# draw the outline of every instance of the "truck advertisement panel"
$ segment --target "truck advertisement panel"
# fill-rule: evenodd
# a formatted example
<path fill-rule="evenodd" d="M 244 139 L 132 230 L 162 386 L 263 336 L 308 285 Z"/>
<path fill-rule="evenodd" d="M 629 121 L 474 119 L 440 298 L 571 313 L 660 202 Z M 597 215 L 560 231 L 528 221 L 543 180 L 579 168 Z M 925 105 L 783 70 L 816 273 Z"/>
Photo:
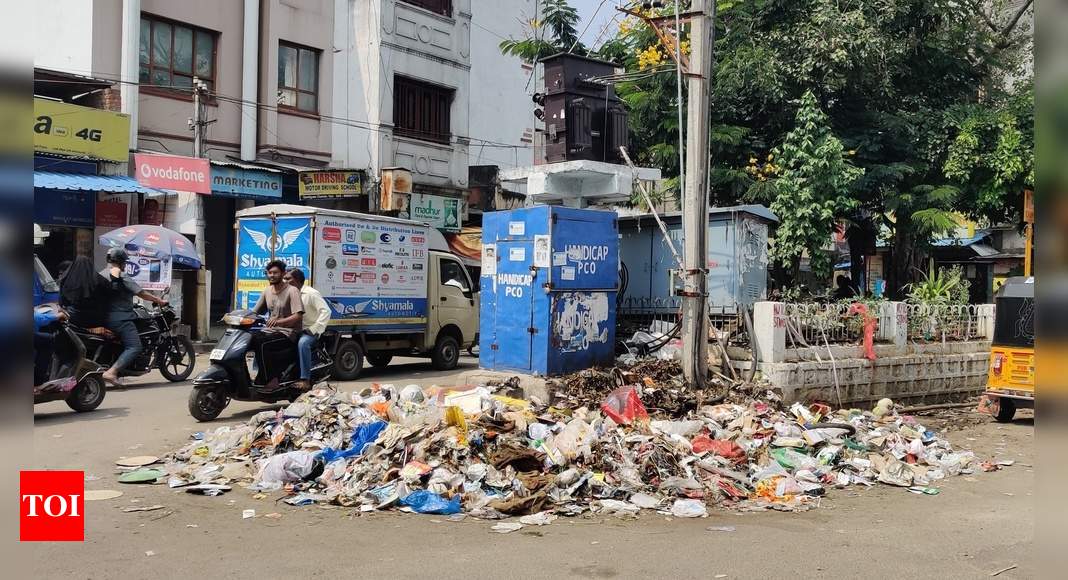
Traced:
<path fill-rule="evenodd" d="M 427 309 L 428 243 L 427 228 L 423 226 L 328 216 L 319 216 L 315 236 L 315 266 L 311 280 L 331 307 L 334 325 L 371 325 L 376 330 L 422 330 L 426 324 Z"/>
<path fill-rule="evenodd" d="M 288 268 L 300 268 L 308 279 L 312 278 L 311 264 L 312 230 L 310 216 L 279 218 L 273 221 L 267 218 L 241 218 L 238 223 L 237 262 L 235 292 L 235 308 L 252 308 L 259 299 L 260 294 L 267 285 L 265 267 L 273 259 L 279 259 L 286 263 Z"/>

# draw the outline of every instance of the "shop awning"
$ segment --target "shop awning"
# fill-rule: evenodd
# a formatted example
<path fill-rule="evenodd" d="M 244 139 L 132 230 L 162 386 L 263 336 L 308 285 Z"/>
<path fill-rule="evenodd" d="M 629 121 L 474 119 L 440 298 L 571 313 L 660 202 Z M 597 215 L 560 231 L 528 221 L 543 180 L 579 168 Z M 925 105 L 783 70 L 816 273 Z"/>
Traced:
<path fill-rule="evenodd" d="M 156 194 L 167 193 L 156 189 L 140 185 L 133 177 L 123 176 L 109 176 L 39 171 L 34 171 L 34 188 L 67 191 L 75 191 L 121 193 L 137 193 Z"/>

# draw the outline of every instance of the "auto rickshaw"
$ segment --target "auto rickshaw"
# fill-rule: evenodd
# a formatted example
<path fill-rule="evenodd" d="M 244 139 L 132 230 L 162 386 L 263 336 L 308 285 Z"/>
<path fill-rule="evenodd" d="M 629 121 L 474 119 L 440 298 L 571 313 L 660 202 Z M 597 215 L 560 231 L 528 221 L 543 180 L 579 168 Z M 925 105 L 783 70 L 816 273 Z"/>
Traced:
<path fill-rule="evenodd" d="M 994 416 L 998 422 L 1010 422 L 1019 408 L 1034 408 L 1035 393 L 1034 302 L 1034 276 L 1009 278 L 998 291 L 995 300 L 996 307 L 993 336 L 988 373 L 988 384 L 980 409 Z"/>

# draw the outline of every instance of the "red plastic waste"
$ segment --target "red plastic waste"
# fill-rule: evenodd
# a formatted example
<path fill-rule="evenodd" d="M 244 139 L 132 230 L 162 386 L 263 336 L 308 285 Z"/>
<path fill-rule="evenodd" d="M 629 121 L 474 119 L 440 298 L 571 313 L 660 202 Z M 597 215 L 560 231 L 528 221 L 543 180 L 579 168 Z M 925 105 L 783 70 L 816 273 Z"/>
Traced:
<path fill-rule="evenodd" d="M 733 441 L 711 439 L 707 434 L 700 434 L 691 441 L 694 453 L 701 453 L 706 451 L 710 451 L 714 454 L 728 459 L 734 462 L 742 461 L 746 456 L 744 450 Z"/>
<path fill-rule="evenodd" d="M 877 358 L 873 347 L 874 339 L 874 334 L 877 324 L 877 318 L 869 312 L 867 305 L 858 302 L 851 305 L 848 311 L 850 315 L 857 314 L 861 315 L 863 322 L 863 345 L 866 358 L 873 361 Z"/>
<path fill-rule="evenodd" d="M 618 424 L 629 424 L 636 420 L 648 420 L 648 414 L 637 393 L 636 389 L 632 386 L 624 386 L 612 391 L 603 402 L 601 408 L 604 413 Z"/>

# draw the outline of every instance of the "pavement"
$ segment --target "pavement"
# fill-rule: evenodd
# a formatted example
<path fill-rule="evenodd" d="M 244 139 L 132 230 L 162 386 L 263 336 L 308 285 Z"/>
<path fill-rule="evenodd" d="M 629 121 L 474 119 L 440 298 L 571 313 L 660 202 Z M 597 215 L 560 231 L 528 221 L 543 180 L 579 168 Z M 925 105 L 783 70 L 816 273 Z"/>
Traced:
<path fill-rule="evenodd" d="M 1034 559 L 1034 416 L 1022 412 L 1014 423 L 1002 425 L 972 414 L 946 433 L 955 446 L 973 449 L 980 458 L 1014 459 L 1016 464 L 1000 471 L 944 480 L 939 496 L 915 495 L 890 486 L 829 491 L 818 509 L 803 513 L 736 513 L 714 508 L 705 519 L 681 520 L 648 513 L 635 521 L 595 517 L 557 520 L 554 524 L 503 535 L 489 532 L 493 523 L 470 519 L 455 523 L 438 516 L 391 513 L 360 515 L 352 509 L 325 506 L 292 507 L 278 501 L 279 492 L 258 500 L 241 487 L 220 497 L 195 496 L 159 486 L 131 486 L 117 483 L 113 462 L 121 456 L 162 455 L 185 444 L 191 433 L 243 421 L 273 405 L 235 402 L 213 423 L 196 423 L 186 409 L 189 383 L 169 384 L 153 372 L 120 390 L 111 390 L 98 411 L 77 415 L 59 401 L 34 407 L 34 468 L 84 470 L 91 478 L 85 489 L 114 489 L 125 492 L 119 499 L 86 503 L 86 542 L 21 545 L 38 578 L 110 578 L 122 576 L 244 578 L 310 577 L 324 574 L 363 578 L 741 578 L 768 577 L 979 578 L 1015 565 L 998 579 L 1036 577 Z M 453 385 L 461 373 L 477 368 L 477 361 L 465 355 L 458 370 L 438 373 L 423 359 L 398 359 L 383 371 L 368 369 L 361 380 L 338 385 L 346 391 L 376 382 Z M 125 513 L 123 506 L 165 505 L 156 511 Z M 243 509 L 255 509 L 258 517 L 242 520 Z M 709 531 L 709 526 L 732 526 L 735 531 Z"/>

